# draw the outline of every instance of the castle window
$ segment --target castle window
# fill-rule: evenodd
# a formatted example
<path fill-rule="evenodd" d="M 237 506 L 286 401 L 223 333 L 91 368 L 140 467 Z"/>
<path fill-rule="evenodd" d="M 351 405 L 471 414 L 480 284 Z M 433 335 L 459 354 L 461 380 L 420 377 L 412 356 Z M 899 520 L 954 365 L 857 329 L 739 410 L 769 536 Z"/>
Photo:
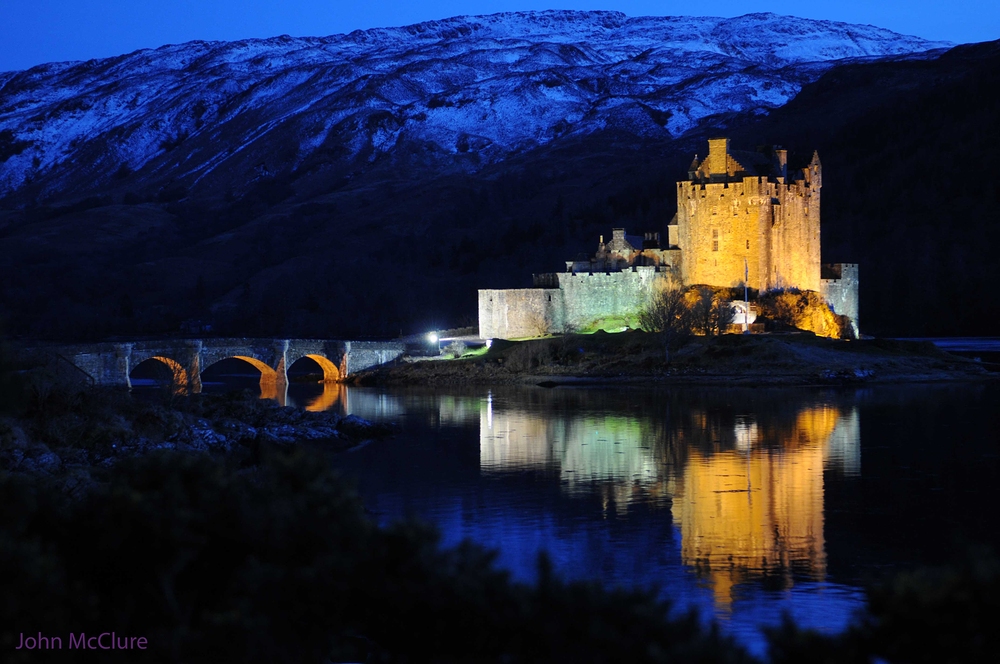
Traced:
<path fill-rule="evenodd" d="M 719 233 L 718 229 L 713 229 L 712 232 L 713 241 L 712 244 L 712 251 L 719 251 L 719 243 L 718 239 L 719 237 Z"/>
<path fill-rule="evenodd" d="M 748 239 L 746 242 L 746 248 L 749 249 L 750 249 L 750 242 Z"/>
<path fill-rule="evenodd" d="M 717 215 L 718 213 L 718 206 L 712 206 L 712 213 L 713 215 Z"/>
<path fill-rule="evenodd" d="M 551 302 L 551 295 L 548 295 L 548 301 Z"/>

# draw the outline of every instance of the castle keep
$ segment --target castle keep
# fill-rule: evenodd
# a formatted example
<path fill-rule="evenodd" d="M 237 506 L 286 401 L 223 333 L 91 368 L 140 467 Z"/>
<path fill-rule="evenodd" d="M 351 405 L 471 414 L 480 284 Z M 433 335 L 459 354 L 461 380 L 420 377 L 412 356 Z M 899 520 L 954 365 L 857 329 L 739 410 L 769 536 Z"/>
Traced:
<path fill-rule="evenodd" d="M 683 283 L 728 286 L 743 282 L 746 269 L 748 286 L 761 291 L 789 287 L 819 291 L 821 274 L 820 241 L 820 193 L 822 185 L 821 166 L 816 152 L 808 165 L 792 177 L 788 174 L 786 150 L 777 149 L 771 154 L 730 152 L 728 138 L 709 139 L 709 155 L 699 163 L 697 156 L 689 168 L 689 180 L 677 182 L 676 240 L 684 255 L 681 270 Z"/>
<path fill-rule="evenodd" d="M 688 180 L 677 182 L 677 213 L 667 226 L 667 246 L 661 246 L 659 233 L 648 233 L 643 237 L 626 236 L 624 229 L 614 229 L 610 244 L 601 239 L 596 254 L 588 261 L 567 261 L 565 272 L 534 275 L 534 289 L 479 290 L 480 337 L 487 338 L 515 338 L 593 329 L 608 321 L 632 320 L 656 290 L 667 284 L 729 287 L 744 283 L 760 291 L 785 288 L 818 291 L 838 314 L 847 315 L 858 334 L 858 276 L 856 264 L 822 265 L 820 247 L 820 211 L 822 169 L 817 153 L 804 168 L 790 172 L 785 149 L 762 152 L 731 152 L 727 138 L 713 138 L 705 159 L 695 158 L 688 170 Z"/>

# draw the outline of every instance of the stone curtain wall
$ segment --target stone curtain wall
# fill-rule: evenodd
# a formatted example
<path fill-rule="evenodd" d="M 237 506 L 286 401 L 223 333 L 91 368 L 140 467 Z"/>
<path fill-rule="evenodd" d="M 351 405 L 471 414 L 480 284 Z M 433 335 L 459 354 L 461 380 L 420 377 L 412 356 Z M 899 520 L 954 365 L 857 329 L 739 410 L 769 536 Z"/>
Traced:
<path fill-rule="evenodd" d="M 563 292 L 565 307 L 565 332 L 587 330 L 603 319 L 635 317 L 647 304 L 657 283 L 666 282 L 670 272 L 657 270 L 656 266 L 636 266 L 626 271 L 605 273 L 559 273 L 560 288 Z"/>
<path fill-rule="evenodd" d="M 484 339 L 514 339 L 563 332 L 565 328 L 563 293 L 560 289 L 542 288 L 529 289 L 479 290 L 479 336 Z"/>
<path fill-rule="evenodd" d="M 558 284 L 558 289 L 546 288 L 495 290 L 479 290 L 480 338 L 514 339 L 589 330 L 602 321 L 635 318 L 648 302 L 655 289 L 677 280 L 674 269 L 652 266 L 637 266 L 621 272 L 569 273 L 556 273 L 552 275 Z"/>
<path fill-rule="evenodd" d="M 848 316 L 852 322 L 852 327 L 855 337 L 860 337 L 859 310 L 859 280 L 858 265 L 849 263 L 827 265 L 825 268 L 840 278 L 822 278 L 819 292 L 837 314 Z"/>

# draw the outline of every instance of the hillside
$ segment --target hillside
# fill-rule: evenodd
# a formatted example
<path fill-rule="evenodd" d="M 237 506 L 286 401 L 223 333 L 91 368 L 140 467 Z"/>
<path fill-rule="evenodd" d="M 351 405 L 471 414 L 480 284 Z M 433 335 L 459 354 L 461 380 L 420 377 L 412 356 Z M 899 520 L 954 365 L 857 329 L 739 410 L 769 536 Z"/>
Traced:
<path fill-rule="evenodd" d="M 962 259 L 982 251 L 988 209 L 969 178 L 962 218 L 969 232 L 915 236 L 910 212 L 922 205 L 922 228 L 955 208 L 948 196 L 925 196 L 924 172 L 968 173 L 951 165 L 988 158 L 996 134 L 973 129 L 995 106 L 977 87 L 998 69 L 989 45 L 959 48 L 938 58 L 942 46 L 874 28 L 757 14 L 733 19 L 630 18 L 609 12 L 540 12 L 465 18 L 323 38 L 186 44 L 85 63 L 56 64 L 0 75 L 0 251 L 0 313 L 14 334 L 73 339 L 177 332 L 190 319 L 211 323 L 218 333 L 330 336 L 386 335 L 473 322 L 476 288 L 527 286 L 532 272 L 547 271 L 592 246 L 612 226 L 659 231 L 674 212 L 674 185 L 707 135 L 728 131 L 737 145 L 780 143 L 803 155 L 818 147 L 824 162 L 824 258 L 862 261 L 862 315 L 869 331 L 892 333 L 919 321 L 924 332 L 975 331 L 977 316 L 949 317 L 944 300 L 923 303 L 916 317 L 899 284 L 931 269 L 949 297 L 981 297 L 977 289 L 991 276 L 989 263 Z M 864 131 L 883 141 L 880 122 L 913 139 L 873 153 Z M 928 140 L 906 133 L 910 122 L 926 137 L 949 126 L 952 140 Z M 886 185 L 906 203 L 889 205 Z"/>

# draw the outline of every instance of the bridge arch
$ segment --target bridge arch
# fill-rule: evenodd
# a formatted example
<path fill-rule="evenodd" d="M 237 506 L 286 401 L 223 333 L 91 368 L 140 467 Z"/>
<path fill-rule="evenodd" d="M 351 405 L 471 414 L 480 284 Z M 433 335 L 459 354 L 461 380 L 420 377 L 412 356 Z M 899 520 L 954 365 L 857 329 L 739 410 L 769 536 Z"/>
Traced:
<path fill-rule="evenodd" d="M 306 358 L 310 359 L 318 365 L 322 372 L 323 378 L 320 382 L 327 383 L 336 383 L 340 381 L 341 377 L 341 373 L 339 367 L 332 361 L 323 355 L 312 353 L 305 353 L 298 357 L 287 366 L 289 371 L 302 360 Z"/>
<path fill-rule="evenodd" d="M 171 389 L 176 393 L 183 394 L 188 392 L 190 385 L 190 381 L 188 373 L 184 367 L 175 359 L 162 355 L 154 355 L 141 360 L 133 366 L 129 373 L 130 378 L 139 367 L 150 362 L 157 362 L 171 372 Z"/>
<path fill-rule="evenodd" d="M 248 355 L 229 355 L 217 359 L 202 370 L 202 375 L 211 368 L 226 360 L 239 360 L 251 366 L 260 372 L 259 382 L 262 399 L 277 399 L 283 403 L 283 394 L 278 394 L 284 390 L 279 388 L 279 383 L 284 383 L 284 376 L 279 376 L 278 371 L 262 360 Z"/>

